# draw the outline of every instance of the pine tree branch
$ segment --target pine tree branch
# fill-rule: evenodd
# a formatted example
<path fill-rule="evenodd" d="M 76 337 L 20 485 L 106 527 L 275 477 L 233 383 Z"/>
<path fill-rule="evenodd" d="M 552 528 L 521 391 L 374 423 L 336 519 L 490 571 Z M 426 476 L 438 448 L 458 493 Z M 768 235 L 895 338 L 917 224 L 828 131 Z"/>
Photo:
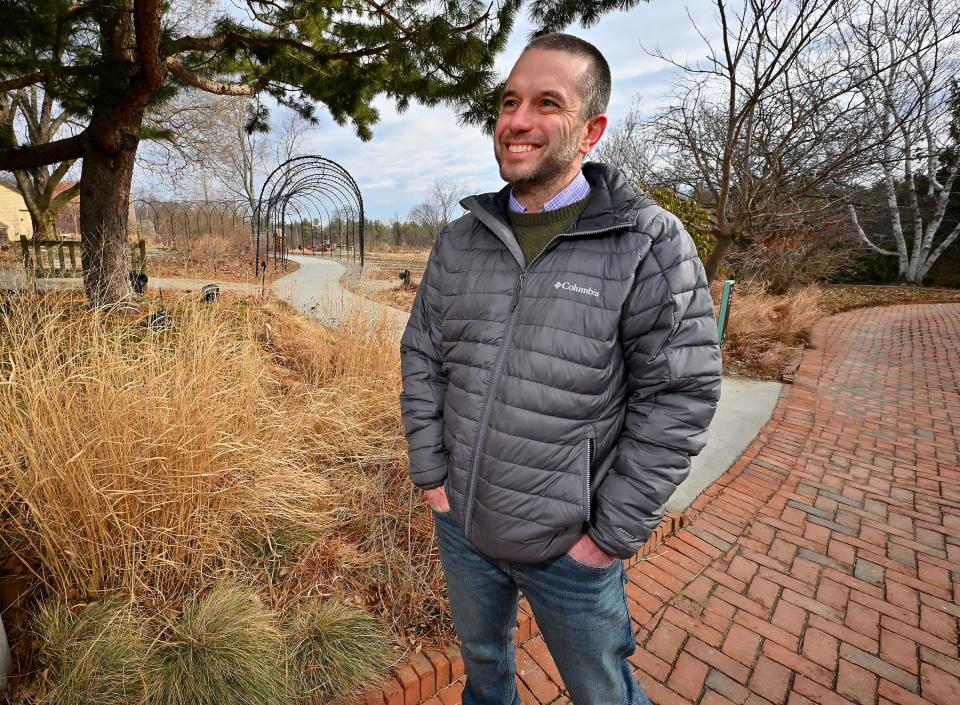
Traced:
<path fill-rule="evenodd" d="M 338 52 L 328 53 L 319 51 L 297 40 L 278 37 L 257 36 L 252 34 L 242 34 L 231 30 L 217 34 L 204 37 L 182 37 L 168 44 L 167 56 L 172 56 L 187 51 L 217 51 L 230 42 L 234 42 L 242 47 L 283 47 L 305 52 L 315 59 L 323 61 L 348 60 L 381 54 L 397 42 L 390 42 L 373 47 L 346 52 Z"/>
<path fill-rule="evenodd" d="M 182 82 L 186 84 L 212 94 L 227 96 L 254 96 L 258 91 L 258 86 L 254 84 L 240 84 L 211 80 L 192 71 L 168 56 L 166 60 L 167 67 L 174 76 Z"/>
<path fill-rule="evenodd" d="M 5 92 L 25 88 L 43 82 L 47 77 L 47 72 L 39 71 L 28 75 L 0 81 L 0 92 Z"/>
<path fill-rule="evenodd" d="M 27 75 L 0 80 L 0 93 L 16 90 L 43 83 L 53 77 L 73 77 L 88 76 L 94 74 L 94 69 L 89 67 L 79 66 L 60 66 L 52 71 L 47 70 L 37 71 Z"/>
<path fill-rule="evenodd" d="M 80 134 L 45 144 L 27 146 L 4 150 L 0 150 L 0 170 L 13 171 L 21 169 L 28 169 L 68 160 L 81 158 L 83 154 L 83 140 L 85 132 Z"/>

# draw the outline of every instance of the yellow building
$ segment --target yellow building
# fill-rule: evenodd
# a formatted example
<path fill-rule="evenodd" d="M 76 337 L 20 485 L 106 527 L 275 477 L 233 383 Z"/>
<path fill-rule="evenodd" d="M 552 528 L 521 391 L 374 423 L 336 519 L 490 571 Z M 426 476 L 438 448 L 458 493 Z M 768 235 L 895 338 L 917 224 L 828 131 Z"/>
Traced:
<path fill-rule="evenodd" d="M 23 199 L 16 187 L 9 183 L 0 180 L 0 234 L 6 229 L 6 237 L 13 242 L 23 237 L 32 238 L 32 225 L 29 212 Z"/>
<path fill-rule="evenodd" d="M 31 239 L 33 235 L 32 222 L 26 205 L 17 187 L 11 182 L 0 180 L 0 238 L 5 228 L 7 240 L 17 241 L 23 238 Z M 79 240 L 79 195 L 60 208 L 56 225 L 57 239 Z M 137 227 L 136 212 L 132 200 L 128 209 L 128 223 L 131 237 L 136 239 Z M 73 185 L 76 181 L 64 181 L 56 187 L 57 194 Z"/>

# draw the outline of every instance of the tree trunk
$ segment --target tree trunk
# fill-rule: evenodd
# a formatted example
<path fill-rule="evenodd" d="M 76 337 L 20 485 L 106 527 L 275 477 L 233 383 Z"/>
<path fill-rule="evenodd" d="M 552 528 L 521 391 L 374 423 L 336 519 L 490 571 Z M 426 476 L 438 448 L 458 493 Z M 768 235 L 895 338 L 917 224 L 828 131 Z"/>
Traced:
<path fill-rule="evenodd" d="M 57 239 L 57 231 L 56 227 L 57 213 L 47 209 L 41 213 L 39 218 L 31 211 L 31 218 L 34 240 L 50 240 Z"/>
<path fill-rule="evenodd" d="M 109 306 L 129 300 L 132 294 L 129 279 L 128 211 L 130 190 L 137 145 L 132 132 L 119 141 L 121 147 L 113 153 L 103 153 L 91 140 L 85 150 L 81 174 L 80 225 L 84 274 L 84 286 L 88 299 L 93 306 Z"/>
<path fill-rule="evenodd" d="M 712 283 L 718 275 L 723 259 L 734 243 L 734 237 L 717 235 L 715 238 L 717 242 L 705 265 L 706 276 L 708 283 Z"/>

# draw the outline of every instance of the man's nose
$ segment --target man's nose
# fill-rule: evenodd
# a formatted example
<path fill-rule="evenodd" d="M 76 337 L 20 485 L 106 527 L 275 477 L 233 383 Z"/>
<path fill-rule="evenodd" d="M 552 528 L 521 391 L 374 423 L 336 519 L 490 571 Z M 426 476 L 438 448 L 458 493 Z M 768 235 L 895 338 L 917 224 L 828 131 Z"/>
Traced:
<path fill-rule="evenodd" d="M 531 111 L 531 107 L 526 103 L 522 103 L 514 112 L 510 114 L 508 126 L 513 134 L 529 131 L 533 128 L 533 115 Z"/>

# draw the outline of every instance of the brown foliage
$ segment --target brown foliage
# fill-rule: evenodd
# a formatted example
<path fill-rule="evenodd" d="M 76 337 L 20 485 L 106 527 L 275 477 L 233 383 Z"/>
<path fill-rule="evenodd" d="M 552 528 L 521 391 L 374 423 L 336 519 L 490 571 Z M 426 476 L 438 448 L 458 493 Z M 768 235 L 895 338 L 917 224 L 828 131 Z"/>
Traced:
<path fill-rule="evenodd" d="M 819 307 L 820 291 L 816 286 L 809 286 L 785 296 L 774 296 L 759 289 L 738 285 L 739 289 L 734 296 L 731 307 L 726 339 L 722 350 L 726 372 L 762 379 L 778 379 L 794 350 L 806 344 L 813 326 L 823 315 Z"/>
<path fill-rule="evenodd" d="M 210 234 L 188 239 L 184 238 L 176 248 L 165 250 L 148 250 L 147 274 L 151 277 L 201 279 L 212 281 L 259 283 L 254 267 L 255 255 L 249 232 L 236 232 L 232 234 L 215 235 Z M 296 270 L 299 265 L 295 262 L 289 261 L 275 268 L 271 263 L 267 270 L 267 282 L 273 281 Z"/>

